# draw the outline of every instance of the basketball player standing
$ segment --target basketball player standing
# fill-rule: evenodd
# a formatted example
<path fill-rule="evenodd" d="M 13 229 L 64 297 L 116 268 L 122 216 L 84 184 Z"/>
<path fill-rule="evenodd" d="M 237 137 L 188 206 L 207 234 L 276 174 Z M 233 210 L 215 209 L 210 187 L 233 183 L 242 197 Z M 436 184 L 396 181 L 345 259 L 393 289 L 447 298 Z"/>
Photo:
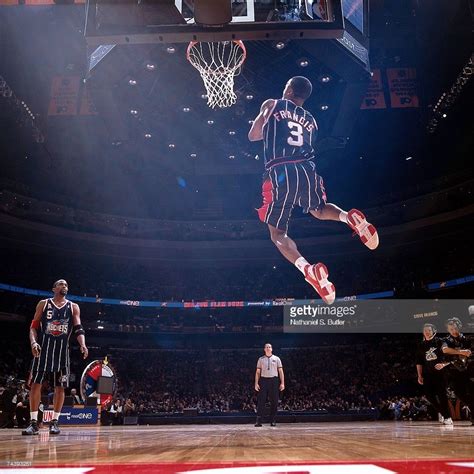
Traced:
<path fill-rule="evenodd" d="M 43 381 L 47 378 L 52 378 L 54 387 L 54 414 L 49 429 L 50 434 L 60 434 L 58 423 L 65 396 L 64 388 L 69 386 L 70 366 L 69 342 L 72 334 L 77 338 L 84 360 L 88 355 L 88 350 L 85 344 L 85 332 L 81 324 L 79 306 L 66 299 L 69 284 L 64 280 L 59 280 L 54 283 L 53 288 L 54 297 L 46 300 L 41 300 L 37 305 L 34 317 L 31 324 L 29 335 L 33 357 L 30 376 L 30 424 L 21 434 L 26 435 L 37 435 L 39 431 L 37 422 L 39 405 L 41 397 L 41 388 Z M 41 345 L 38 341 L 39 337 L 38 332 L 41 328 Z"/>
<path fill-rule="evenodd" d="M 306 280 L 328 305 L 335 301 L 335 287 L 328 279 L 328 268 L 322 263 L 311 265 L 299 252 L 295 243 L 287 234 L 289 221 L 294 207 L 298 206 L 317 219 L 340 221 L 348 225 L 369 249 L 374 250 L 379 244 L 378 234 L 374 226 L 367 221 L 363 213 L 355 208 L 347 212 L 327 201 L 323 180 L 316 172 L 315 154 L 313 146 L 318 130 L 316 119 L 302 106 L 312 93 L 312 83 L 306 78 L 299 75 L 290 79 L 284 88 L 282 100 L 267 99 L 262 105 L 260 112 L 253 123 L 248 135 L 250 141 L 264 140 L 265 175 L 262 189 L 263 203 L 258 212 L 260 220 L 268 224 L 271 238 L 281 254 L 302 272 Z"/>

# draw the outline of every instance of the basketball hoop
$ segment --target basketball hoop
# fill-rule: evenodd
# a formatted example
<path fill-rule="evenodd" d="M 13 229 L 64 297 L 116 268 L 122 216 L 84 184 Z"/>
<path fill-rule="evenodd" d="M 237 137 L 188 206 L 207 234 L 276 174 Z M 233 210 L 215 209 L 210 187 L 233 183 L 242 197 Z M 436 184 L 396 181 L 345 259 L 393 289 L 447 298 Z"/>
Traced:
<path fill-rule="evenodd" d="M 238 39 L 233 41 L 217 42 L 200 42 L 194 41 L 190 42 L 187 51 L 187 59 L 199 72 L 206 88 L 208 98 L 207 105 L 212 108 L 218 107 L 222 108 L 231 106 L 236 103 L 237 97 L 234 91 L 234 77 L 240 73 L 242 65 L 246 58 L 246 49 L 244 43 Z"/>

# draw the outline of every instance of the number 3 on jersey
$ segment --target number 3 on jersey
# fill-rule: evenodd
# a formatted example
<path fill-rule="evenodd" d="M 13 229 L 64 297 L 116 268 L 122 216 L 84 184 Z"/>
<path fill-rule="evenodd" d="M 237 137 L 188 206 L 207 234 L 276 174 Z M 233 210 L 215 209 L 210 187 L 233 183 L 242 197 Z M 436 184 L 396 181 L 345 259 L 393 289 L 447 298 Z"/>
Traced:
<path fill-rule="evenodd" d="M 298 123 L 292 121 L 288 121 L 288 126 L 290 130 L 291 137 L 288 138 L 287 141 L 288 144 L 295 147 L 300 147 L 302 146 L 304 142 L 303 131 L 303 126 Z"/>

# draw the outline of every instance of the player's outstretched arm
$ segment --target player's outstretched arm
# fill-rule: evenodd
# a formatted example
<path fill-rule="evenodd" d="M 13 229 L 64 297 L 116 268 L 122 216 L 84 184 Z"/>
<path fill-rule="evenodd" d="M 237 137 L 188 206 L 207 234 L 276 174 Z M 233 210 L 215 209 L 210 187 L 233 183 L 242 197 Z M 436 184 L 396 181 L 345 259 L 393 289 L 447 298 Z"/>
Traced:
<path fill-rule="evenodd" d="M 273 99 L 268 99 L 263 103 L 261 107 L 260 112 L 256 118 L 253 122 L 250 130 L 248 134 L 249 141 L 258 141 L 263 139 L 263 128 L 267 121 L 277 101 Z"/>

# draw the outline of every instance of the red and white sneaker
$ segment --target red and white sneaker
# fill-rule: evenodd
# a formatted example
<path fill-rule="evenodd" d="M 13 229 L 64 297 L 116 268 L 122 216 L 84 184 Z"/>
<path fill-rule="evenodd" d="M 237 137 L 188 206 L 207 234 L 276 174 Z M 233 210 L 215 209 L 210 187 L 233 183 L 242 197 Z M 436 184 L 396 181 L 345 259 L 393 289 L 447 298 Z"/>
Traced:
<path fill-rule="evenodd" d="M 371 250 L 375 250 L 379 244 L 379 239 L 377 231 L 375 227 L 367 221 L 364 214 L 360 211 L 356 209 L 353 209 L 348 212 L 347 217 L 347 223 L 351 228 L 360 238 L 363 244 Z"/>
<path fill-rule="evenodd" d="M 331 305 L 335 300 L 335 286 L 328 279 L 328 270 L 326 266 L 322 263 L 316 263 L 318 264 L 308 265 L 304 268 L 305 279 L 316 291 L 320 296 L 325 303 Z"/>

